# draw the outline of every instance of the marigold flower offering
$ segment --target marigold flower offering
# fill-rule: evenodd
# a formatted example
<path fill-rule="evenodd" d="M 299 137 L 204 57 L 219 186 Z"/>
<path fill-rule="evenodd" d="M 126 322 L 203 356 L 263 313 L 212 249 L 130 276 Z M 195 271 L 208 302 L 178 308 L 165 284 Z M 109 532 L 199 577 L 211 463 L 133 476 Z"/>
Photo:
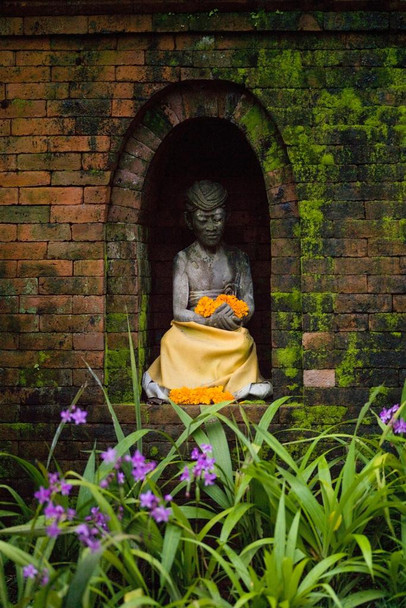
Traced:
<path fill-rule="evenodd" d="M 204 387 L 190 388 L 184 387 L 170 390 L 169 398 L 177 404 L 205 404 L 220 403 L 224 401 L 234 401 L 234 396 L 228 391 L 224 391 L 222 386 L 215 387 Z"/>
<path fill-rule="evenodd" d="M 234 295 L 221 294 L 214 300 L 207 296 L 202 296 L 193 311 L 206 318 L 212 315 L 216 309 L 224 303 L 227 303 L 232 309 L 234 313 L 238 318 L 242 318 L 248 315 L 249 307 L 244 301 L 239 299 Z"/>

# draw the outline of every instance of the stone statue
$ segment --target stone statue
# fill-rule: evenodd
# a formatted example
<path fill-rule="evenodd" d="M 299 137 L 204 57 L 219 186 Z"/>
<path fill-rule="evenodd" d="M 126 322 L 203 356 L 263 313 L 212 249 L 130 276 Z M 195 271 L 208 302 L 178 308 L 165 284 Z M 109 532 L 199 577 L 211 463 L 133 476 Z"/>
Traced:
<path fill-rule="evenodd" d="M 196 182 L 188 189 L 185 216 L 186 224 L 195 233 L 196 241 L 175 256 L 173 280 L 173 319 L 170 330 L 162 338 L 160 355 L 144 375 L 143 386 L 148 397 L 155 397 L 166 400 L 170 389 L 185 386 L 189 388 L 221 385 L 238 399 L 250 397 L 264 398 L 272 394 L 272 385 L 259 375 L 255 344 L 248 330 L 242 326 L 248 322 L 254 312 L 253 288 L 249 261 L 247 255 L 235 247 L 227 246 L 222 239 L 226 222 L 226 206 L 227 192 L 220 184 L 205 180 Z M 222 303 L 211 316 L 205 317 L 193 311 L 203 295 L 214 299 L 220 294 L 234 295 L 248 305 L 248 314 L 240 319 L 227 302 Z"/>

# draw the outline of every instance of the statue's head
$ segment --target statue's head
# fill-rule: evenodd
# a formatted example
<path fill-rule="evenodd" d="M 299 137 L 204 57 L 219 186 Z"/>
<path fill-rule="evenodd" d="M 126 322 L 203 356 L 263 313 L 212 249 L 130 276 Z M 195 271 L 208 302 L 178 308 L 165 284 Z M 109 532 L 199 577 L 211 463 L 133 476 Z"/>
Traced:
<path fill-rule="evenodd" d="M 207 180 L 197 181 L 188 189 L 186 194 L 187 198 L 186 205 L 185 219 L 188 226 L 194 233 L 198 241 L 203 245 L 210 248 L 218 246 L 221 242 L 225 226 L 226 214 L 226 209 L 225 205 L 228 194 L 224 187 L 221 184 Z"/>

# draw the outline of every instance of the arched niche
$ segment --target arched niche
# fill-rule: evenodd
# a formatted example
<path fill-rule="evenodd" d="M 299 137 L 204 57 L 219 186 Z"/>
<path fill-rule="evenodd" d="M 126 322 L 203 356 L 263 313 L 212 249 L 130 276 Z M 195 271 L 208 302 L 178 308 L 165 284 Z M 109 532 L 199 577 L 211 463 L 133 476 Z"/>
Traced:
<path fill-rule="evenodd" d="M 123 148 L 114 178 L 107 230 L 107 303 L 106 381 L 115 400 L 124 401 L 130 398 L 126 325 L 126 312 L 137 342 L 140 373 L 158 355 L 161 335 L 168 329 L 172 315 L 172 261 L 175 253 L 192 242 L 193 236 L 186 227 L 183 217 L 185 191 L 195 179 L 214 179 L 224 184 L 229 193 L 229 218 L 225 240 L 249 253 L 253 274 L 256 312 L 250 326 L 250 330 L 257 344 L 261 371 L 269 377 L 271 370 L 272 326 L 277 329 L 271 312 L 272 266 L 271 254 L 273 226 L 292 233 L 292 225 L 297 219 L 297 208 L 289 162 L 278 132 L 269 116 L 255 97 L 242 88 L 232 83 L 215 81 L 194 81 L 172 85 L 152 98 L 134 119 Z M 286 291 L 291 291 L 294 286 L 291 275 Z M 280 263 L 276 270 L 280 282 Z"/>

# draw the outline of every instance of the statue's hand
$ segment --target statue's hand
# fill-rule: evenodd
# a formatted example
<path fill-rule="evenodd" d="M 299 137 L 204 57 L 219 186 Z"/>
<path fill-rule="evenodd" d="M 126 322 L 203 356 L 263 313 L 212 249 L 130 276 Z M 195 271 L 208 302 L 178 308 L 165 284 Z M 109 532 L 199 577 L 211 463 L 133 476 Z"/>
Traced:
<path fill-rule="evenodd" d="M 241 326 L 241 319 L 236 316 L 231 308 L 227 303 L 222 303 L 215 311 L 211 316 L 208 324 L 214 327 L 222 329 L 231 331 L 236 329 Z"/>

